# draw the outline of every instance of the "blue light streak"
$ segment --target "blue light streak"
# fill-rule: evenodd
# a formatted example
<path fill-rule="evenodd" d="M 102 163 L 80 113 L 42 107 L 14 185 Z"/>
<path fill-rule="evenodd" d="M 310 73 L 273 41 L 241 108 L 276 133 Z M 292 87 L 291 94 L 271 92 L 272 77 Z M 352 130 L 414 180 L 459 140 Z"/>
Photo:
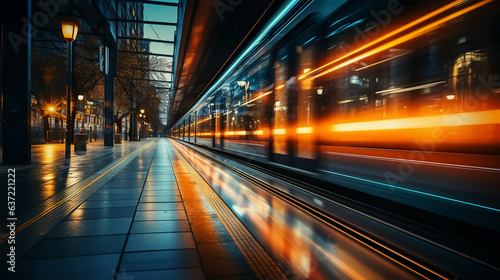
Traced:
<path fill-rule="evenodd" d="M 310 42 L 316 38 L 316 36 L 314 36 L 314 37 L 310 39 L 304 43 L 302 44 L 305 45 L 306 45 Z"/>
<path fill-rule="evenodd" d="M 347 29 L 357 25 L 358 24 L 362 23 L 364 20 L 365 19 L 361 19 L 349 24 L 346 24 L 337 29 L 331 33 L 327 36 L 325 37 L 328 38 Z"/>
<path fill-rule="evenodd" d="M 210 88 L 196 104 L 192 108 L 196 108 L 202 102 L 216 89 L 220 86 L 220 85 L 226 78 L 255 47 L 260 43 L 271 29 L 300 1 L 298 0 L 291 0 L 283 9 L 272 19 L 252 42 L 238 57 L 232 64 L 218 80 L 215 84 L 213 84 Z M 177 121 L 176 125 L 179 123 Z"/>
<path fill-rule="evenodd" d="M 424 192 L 406 188 L 401 187 L 394 185 L 383 183 L 376 181 L 371 180 L 353 176 L 345 174 L 335 172 L 327 170 L 321 170 L 335 175 L 362 181 L 367 182 L 373 184 L 381 185 L 387 187 L 399 189 L 401 190 L 415 193 L 440 199 L 446 200 L 458 203 L 481 208 L 497 212 L 500 212 L 500 209 L 498 209 L 486 206 L 473 203 L 455 199 L 434 194 Z"/>

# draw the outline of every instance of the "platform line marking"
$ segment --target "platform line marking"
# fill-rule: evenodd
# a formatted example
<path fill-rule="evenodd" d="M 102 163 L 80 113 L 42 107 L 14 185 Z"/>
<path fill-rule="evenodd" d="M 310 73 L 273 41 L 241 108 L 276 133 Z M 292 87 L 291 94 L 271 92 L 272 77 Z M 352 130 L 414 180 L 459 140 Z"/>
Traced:
<path fill-rule="evenodd" d="M 265 277 L 269 278 L 269 276 L 280 272 L 281 270 L 270 257 L 257 242 L 248 231 L 242 224 L 238 222 L 238 219 L 213 190 L 208 186 L 207 186 L 210 197 L 215 197 L 219 201 L 218 205 L 223 205 L 222 207 L 224 212 L 222 214 L 234 217 L 228 221 L 232 224 L 227 224 L 238 231 L 239 236 L 242 236 L 243 239 L 251 243 L 250 250 L 259 257 L 257 260 L 260 264 L 264 266 L 264 270 L 268 273 Z M 281 274 L 277 275 L 277 279 L 282 279 Z"/>
<path fill-rule="evenodd" d="M 207 187 L 211 197 L 215 197 L 216 200 L 219 201 L 218 205 L 223 205 L 222 207 L 224 212 L 222 213 L 227 217 L 228 215 L 234 218 L 229 218 L 230 226 L 236 229 L 239 235 L 246 241 L 251 243 L 250 250 L 259 257 L 261 257 L 256 260 L 265 267 L 262 268 L 268 272 L 267 277 L 274 274 L 281 270 L 275 265 L 275 263 L 257 242 L 248 231 L 242 224 L 238 222 L 238 218 L 232 212 L 228 207 L 224 207 L 225 205 L 223 201 L 219 197 L 208 185 Z M 277 276 L 279 280 L 282 277 Z M 272 268 L 268 266 L 272 266 Z"/>
<path fill-rule="evenodd" d="M 46 209 L 18 227 L 17 227 L 15 231 L 18 235 L 20 232 L 39 220 L 46 215 L 73 198 L 85 190 L 108 173 L 120 165 L 129 158 L 134 155 L 140 153 L 149 146 L 156 142 L 151 142 L 137 151 L 133 152 L 125 158 L 105 172 L 80 189 L 74 193 L 66 197 L 52 205 L 46 208 Z M 4 243 L 7 239 L 8 241 L 9 234 L 4 234 L 0 239 L 0 245 Z"/>
<path fill-rule="evenodd" d="M 270 262 L 266 262 L 264 254 L 260 251 L 255 243 L 255 241 L 251 240 L 253 239 L 248 237 L 249 233 L 245 232 L 245 228 L 244 230 L 240 225 L 238 225 L 237 219 L 236 217 L 232 217 L 232 212 L 227 212 L 230 211 L 227 207 L 223 207 L 226 209 L 222 209 L 222 210 L 226 216 L 230 216 L 229 221 L 235 229 L 240 235 L 242 239 L 246 240 L 246 245 L 248 245 L 249 249 L 253 254 L 257 256 L 257 260 L 262 267 L 263 265 L 263 270 L 269 274 L 266 275 L 272 275 L 273 273 L 272 269 L 267 265 Z"/>
<path fill-rule="evenodd" d="M 258 249 L 254 243 L 252 243 L 252 238 L 249 238 L 249 233 L 246 233 L 245 230 L 241 224 L 230 210 L 228 207 L 224 207 L 225 205 L 223 201 L 217 196 L 215 192 L 211 190 L 210 186 L 204 186 L 204 188 L 210 188 L 204 190 L 210 197 L 214 202 L 220 210 L 223 215 L 228 219 L 228 225 L 235 230 L 235 232 L 239 237 L 248 242 L 243 244 L 244 246 L 248 247 L 249 252 L 256 256 L 259 263 L 262 267 L 262 269 L 266 271 L 270 274 L 272 273 L 266 265 L 266 262 L 263 260 L 264 256 Z M 249 241 L 252 244 L 248 244 Z"/>
<path fill-rule="evenodd" d="M 273 276 L 273 279 L 282 279 L 286 277 L 275 263 L 275 262 L 242 224 L 235 215 L 195 169 L 189 164 L 184 156 L 180 152 L 175 143 L 170 143 L 175 147 L 174 151 L 186 169 L 191 175 L 196 182 L 219 217 L 224 226 L 233 239 L 247 261 L 257 276 L 261 279 L 269 279 L 269 276 Z M 262 272 L 267 272 L 269 273 L 263 277 Z"/>
<path fill-rule="evenodd" d="M 181 157 L 178 156 L 179 158 L 193 178 L 197 183 L 201 190 L 204 194 L 213 208 L 221 219 L 220 219 L 226 229 L 233 239 L 247 261 L 256 274 L 260 278 L 258 279 L 263 279 L 262 275 L 260 274 L 263 269 L 261 266 L 263 264 L 259 264 L 257 269 L 257 264 L 252 261 L 255 259 L 255 256 L 247 254 L 250 252 L 248 245 L 242 242 L 244 239 L 239 232 L 235 231 L 234 224 L 229 224 L 228 222 L 230 219 L 225 212 L 221 211 L 221 206 L 211 193 L 207 190 L 203 179 L 193 175 L 196 174 L 190 172 L 197 172 L 193 170 L 185 164 L 189 164 L 183 162 Z"/>

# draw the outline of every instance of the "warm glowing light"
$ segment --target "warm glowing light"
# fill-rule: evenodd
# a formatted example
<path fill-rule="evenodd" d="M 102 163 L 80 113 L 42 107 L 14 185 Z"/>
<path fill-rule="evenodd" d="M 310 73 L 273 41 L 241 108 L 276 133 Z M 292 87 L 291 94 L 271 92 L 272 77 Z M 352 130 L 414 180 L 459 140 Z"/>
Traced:
<path fill-rule="evenodd" d="M 78 100 L 81 101 L 85 98 L 84 97 L 83 95 L 78 95 Z"/>
<path fill-rule="evenodd" d="M 245 86 L 246 85 L 246 81 L 237 81 L 237 85 L 241 87 Z"/>
<path fill-rule="evenodd" d="M 383 130 L 410 129 L 437 127 L 447 127 L 461 125 L 475 125 L 496 124 L 500 122 L 500 110 L 490 110 L 492 111 L 487 111 L 463 113 L 421 117 L 397 119 L 373 121 L 341 124 L 336 124 L 331 127 L 334 132 L 363 131 Z"/>
<path fill-rule="evenodd" d="M 203 136 L 201 137 L 206 136 L 204 137 L 210 136 L 210 138 L 213 134 L 210 132 L 203 132 L 195 134 L 198 136 Z"/>
<path fill-rule="evenodd" d="M 453 94 L 448 94 L 450 95 L 446 95 L 446 99 L 448 100 L 452 100 L 455 99 L 455 95 Z"/>
<path fill-rule="evenodd" d="M 76 19 L 72 18 L 62 18 L 61 21 L 62 30 L 63 36 L 65 40 L 71 42 L 75 40 L 77 36 L 79 27 L 80 25 L 80 21 Z"/>
<path fill-rule="evenodd" d="M 145 110 L 144 109 L 140 109 L 140 113 L 144 114 Z"/>
<path fill-rule="evenodd" d="M 49 111 L 52 112 L 56 111 L 55 110 L 54 107 L 49 107 Z"/>
<path fill-rule="evenodd" d="M 365 58 L 376 54 L 421 36 L 433 30 L 440 25 L 493 1 L 494 0 L 486 0 L 470 6 L 415 30 L 400 36 L 380 46 L 334 66 L 333 65 L 347 57 L 356 53 L 386 39 L 423 21 L 422 19 L 426 19 L 430 18 L 429 15 L 436 15 L 464 1 L 455 1 L 453 5 L 449 5 L 437 10 L 443 10 L 438 13 L 434 12 L 427 15 L 390 33 L 375 40 L 352 52 L 326 64 L 308 73 L 304 74 L 299 77 L 299 80 L 304 79 L 312 73 L 330 66 L 332 67 L 309 78 L 312 79 L 325 75 Z"/>
<path fill-rule="evenodd" d="M 255 135 L 263 135 L 264 133 L 264 131 L 262 130 L 257 130 L 252 133 Z"/>
<path fill-rule="evenodd" d="M 397 58 L 405 55 L 411 52 L 405 52 L 398 55 L 390 57 L 374 63 L 368 65 L 360 68 L 358 68 L 354 71 L 360 71 L 383 63 Z"/>
<path fill-rule="evenodd" d="M 144 115 L 140 114 L 139 113 L 139 117 L 142 117 Z"/>
<path fill-rule="evenodd" d="M 273 132 L 274 135 L 282 135 L 286 134 L 286 129 L 274 129 Z"/>
<path fill-rule="evenodd" d="M 301 127 L 297 128 L 297 134 L 309 134 L 313 133 L 313 127 Z"/>
<path fill-rule="evenodd" d="M 241 104 L 242 106 L 255 101 L 268 95 L 272 93 L 272 91 L 269 91 L 264 93 L 260 95 L 259 95 L 256 97 L 252 99 L 248 100 L 248 101 Z"/>
<path fill-rule="evenodd" d="M 397 93 L 411 91 L 420 89 L 429 88 L 437 85 L 446 83 L 446 81 L 439 81 L 441 82 L 437 82 L 421 85 L 404 88 L 395 88 L 379 91 L 376 92 L 376 94 L 384 95 L 393 93 Z"/>
<path fill-rule="evenodd" d="M 318 95 L 322 95 L 323 93 L 323 88 L 319 88 L 316 90 Z"/>
<path fill-rule="evenodd" d="M 303 71 L 303 73 L 307 73 L 312 70 L 309 68 L 305 68 Z"/>
<path fill-rule="evenodd" d="M 226 131 L 225 134 L 226 136 L 230 136 L 235 135 L 235 131 Z"/>
<path fill-rule="evenodd" d="M 247 131 L 236 131 L 236 135 L 241 135 L 239 136 L 243 135 L 247 135 Z"/>
<path fill-rule="evenodd" d="M 343 100 L 338 102 L 338 104 L 343 104 L 352 102 L 355 100 L 350 99 L 348 100 Z"/>
<path fill-rule="evenodd" d="M 281 85 L 276 88 L 277 90 L 281 89 L 285 87 L 285 85 Z"/>

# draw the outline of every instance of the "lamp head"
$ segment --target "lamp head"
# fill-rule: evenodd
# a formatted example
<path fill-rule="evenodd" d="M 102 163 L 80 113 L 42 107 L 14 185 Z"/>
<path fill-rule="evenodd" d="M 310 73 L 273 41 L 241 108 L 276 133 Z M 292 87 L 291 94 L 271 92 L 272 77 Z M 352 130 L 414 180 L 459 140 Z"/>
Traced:
<path fill-rule="evenodd" d="M 75 40 L 77 36 L 79 27 L 81 23 L 80 20 L 74 18 L 68 17 L 63 17 L 61 18 L 60 18 L 62 29 L 63 36 L 66 41 L 71 42 Z"/>

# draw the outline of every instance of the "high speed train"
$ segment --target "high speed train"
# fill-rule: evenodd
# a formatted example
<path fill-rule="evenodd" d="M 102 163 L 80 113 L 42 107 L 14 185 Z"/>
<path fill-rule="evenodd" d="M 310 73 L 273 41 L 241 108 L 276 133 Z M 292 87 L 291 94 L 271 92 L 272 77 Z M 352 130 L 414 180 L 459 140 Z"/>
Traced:
<path fill-rule="evenodd" d="M 499 191 L 491 187 L 492 179 L 498 180 L 500 144 L 500 0 L 471 0 L 443 1 L 439 0 L 317 1 L 285 1 L 280 14 L 275 16 L 228 70 L 182 118 L 170 128 L 170 136 L 258 160 L 270 162 L 298 169 L 344 177 L 349 180 L 359 178 L 376 182 L 381 187 L 397 186 L 396 191 L 403 191 L 469 207 L 476 207 L 498 212 Z M 406 204 L 418 205 L 415 201 L 397 198 Z M 373 193 L 381 191 L 367 188 L 366 192 Z M 471 222 L 482 223 L 472 216 Z"/>

